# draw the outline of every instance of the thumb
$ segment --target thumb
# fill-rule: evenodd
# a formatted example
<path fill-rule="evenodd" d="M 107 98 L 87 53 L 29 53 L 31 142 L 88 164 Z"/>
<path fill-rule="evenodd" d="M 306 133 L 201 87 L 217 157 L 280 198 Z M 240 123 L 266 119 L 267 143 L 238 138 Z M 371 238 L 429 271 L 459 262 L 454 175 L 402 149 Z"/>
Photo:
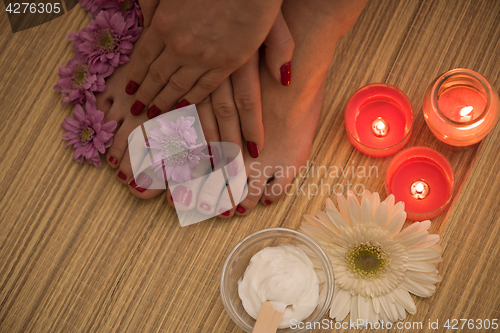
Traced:
<path fill-rule="evenodd" d="M 265 59 L 270 72 L 274 78 L 284 86 L 290 85 L 291 79 L 291 60 L 294 49 L 294 41 L 282 14 L 280 11 L 264 43 L 266 47 L 265 50 Z"/>

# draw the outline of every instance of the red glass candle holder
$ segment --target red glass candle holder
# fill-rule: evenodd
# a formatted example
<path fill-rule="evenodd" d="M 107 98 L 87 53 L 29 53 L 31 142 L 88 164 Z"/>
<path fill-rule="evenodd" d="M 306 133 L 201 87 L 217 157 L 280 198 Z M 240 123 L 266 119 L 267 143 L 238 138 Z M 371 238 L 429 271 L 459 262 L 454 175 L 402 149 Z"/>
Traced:
<path fill-rule="evenodd" d="M 385 184 L 387 193 L 395 196 L 396 202 L 401 201 L 405 202 L 405 209 L 409 220 L 419 221 L 431 219 L 439 215 L 446 209 L 450 202 L 454 184 L 454 175 L 450 164 L 446 158 L 435 150 L 425 147 L 412 147 L 402 151 L 395 156 L 391 162 L 386 173 Z"/>
<path fill-rule="evenodd" d="M 403 148 L 409 140 L 412 128 L 413 118 L 413 113 L 411 103 L 405 94 L 397 87 L 386 84 L 378 83 L 374 84 L 370 84 L 359 89 L 352 95 L 347 104 L 345 111 L 345 126 L 348 138 L 355 148 L 367 155 L 375 157 L 384 157 L 394 154 Z"/>
<path fill-rule="evenodd" d="M 471 70 L 458 68 L 447 72 L 431 83 L 426 92 L 423 103 L 424 117 L 430 129 L 437 138 L 446 143 L 455 146 L 467 146 L 472 145 L 482 140 L 493 128 L 498 120 L 500 112 L 500 104 L 497 92 L 493 90 L 490 83 L 481 75 Z"/>

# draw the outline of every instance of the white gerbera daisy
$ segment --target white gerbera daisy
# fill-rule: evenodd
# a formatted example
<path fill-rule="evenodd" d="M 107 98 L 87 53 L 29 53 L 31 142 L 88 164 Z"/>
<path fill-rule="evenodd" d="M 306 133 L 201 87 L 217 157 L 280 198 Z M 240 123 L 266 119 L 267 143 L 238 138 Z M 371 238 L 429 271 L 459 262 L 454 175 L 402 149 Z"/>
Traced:
<path fill-rule="evenodd" d="M 406 311 L 412 314 L 416 313 L 416 307 L 410 293 L 423 297 L 430 297 L 435 292 L 435 283 L 442 280 L 433 264 L 441 261 L 439 242 L 439 235 L 428 233 L 431 221 L 416 222 L 402 230 L 406 217 L 403 201 L 396 204 L 393 194 L 389 196 L 382 203 L 378 193 L 363 192 L 361 206 L 353 192 L 349 191 L 346 200 L 342 195 L 337 195 L 339 210 L 328 198 L 326 202 L 326 212 L 316 211 L 317 218 L 309 215 L 304 216 L 305 220 L 300 227 L 301 231 L 314 238 L 329 255 L 335 274 L 335 293 L 330 312 L 330 317 L 342 322 L 349 313 L 352 321 L 360 319 L 374 323 L 380 320 L 394 322 L 405 319 Z"/>

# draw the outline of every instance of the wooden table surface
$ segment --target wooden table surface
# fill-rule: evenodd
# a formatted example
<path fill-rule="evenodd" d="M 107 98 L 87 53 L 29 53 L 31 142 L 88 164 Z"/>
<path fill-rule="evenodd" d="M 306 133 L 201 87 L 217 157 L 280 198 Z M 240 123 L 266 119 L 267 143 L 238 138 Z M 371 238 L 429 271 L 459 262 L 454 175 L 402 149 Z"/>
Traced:
<path fill-rule="evenodd" d="M 15 34 L 11 32 L 4 8 L 0 5 L 0 246 L 0 332 L 241 332 L 223 308 L 219 292 L 219 281 L 222 265 L 232 247 L 245 236 L 259 229 L 278 226 L 297 229 L 303 215 L 324 208 L 325 196 L 289 196 L 269 207 L 259 206 L 250 216 L 223 221 L 217 218 L 180 229 L 174 210 L 167 204 L 165 195 L 146 201 L 136 199 L 115 178 L 115 173 L 108 167 L 97 168 L 76 163 L 62 140 L 61 120 L 71 114 L 71 108 L 60 106 L 61 96 L 53 91 L 58 69 L 72 56 L 71 43 L 64 40 L 67 34 L 87 25 L 88 17 L 80 7 L 44 25 Z M 362 155 L 349 144 L 343 126 L 343 110 L 350 94 L 367 83 L 384 82 L 398 86 L 409 96 L 415 112 L 414 133 L 408 146 L 423 145 L 437 149 L 450 160 L 456 176 L 454 201 L 446 212 L 433 220 L 431 231 L 440 233 L 443 259 L 438 268 L 443 278 L 432 297 L 425 299 L 415 297 L 418 313 L 407 317 L 408 322 L 440 321 L 440 331 L 445 332 L 444 321 L 455 318 L 491 319 L 500 317 L 500 125 L 478 145 L 465 150 L 454 150 L 435 139 L 424 122 L 421 106 L 426 86 L 438 75 L 452 68 L 463 67 L 477 71 L 490 80 L 497 91 L 500 87 L 500 1 L 433 0 L 421 1 L 371 0 L 355 26 L 339 43 L 330 72 L 321 120 L 316 135 L 310 159 L 315 165 L 377 167 L 379 175 L 364 179 L 347 177 L 327 178 L 314 175 L 298 179 L 293 188 L 318 184 L 361 184 L 385 198 L 384 175 L 391 158 L 376 159 Z"/>

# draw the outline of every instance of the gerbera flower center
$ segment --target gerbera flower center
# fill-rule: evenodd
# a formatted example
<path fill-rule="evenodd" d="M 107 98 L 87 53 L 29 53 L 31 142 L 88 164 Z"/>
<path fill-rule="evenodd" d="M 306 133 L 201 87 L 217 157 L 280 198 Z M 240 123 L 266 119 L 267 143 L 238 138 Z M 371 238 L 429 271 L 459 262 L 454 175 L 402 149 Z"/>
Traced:
<path fill-rule="evenodd" d="M 184 165 L 189 155 L 189 151 L 182 143 L 185 141 L 178 135 L 171 135 L 173 136 L 164 137 L 161 142 L 162 150 L 162 157 L 166 165 L 171 166 L 180 166 Z"/>
<path fill-rule="evenodd" d="M 358 276 L 364 278 L 370 278 L 379 276 L 380 274 L 384 272 L 389 262 L 388 257 L 381 247 L 369 244 L 360 244 L 347 252 L 346 259 L 350 270 Z"/>
<path fill-rule="evenodd" d="M 83 145 L 85 145 L 91 141 L 92 141 L 94 134 L 95 136 L 95 132 L 92 127 L 85 126 L 82 130 L 80 134 L 80 140 Z"/>
<path fill-rule="evenodd" d="M 82 63 L 75 65 L 73 72 L 73 88 L 79 88 L 84 82 L 87 76 L 88 72 L 88 66 Z"/>
<path fill-rule="evenodd" d="M 98 50 L 102 52 L 110 52 L 114 50 L 116 46 L 117 42 L 116 40 L 109 29 L 99 29 L 94 32 L 93 35 L 95 41 L 93 45 L 93 50 Z"/>

